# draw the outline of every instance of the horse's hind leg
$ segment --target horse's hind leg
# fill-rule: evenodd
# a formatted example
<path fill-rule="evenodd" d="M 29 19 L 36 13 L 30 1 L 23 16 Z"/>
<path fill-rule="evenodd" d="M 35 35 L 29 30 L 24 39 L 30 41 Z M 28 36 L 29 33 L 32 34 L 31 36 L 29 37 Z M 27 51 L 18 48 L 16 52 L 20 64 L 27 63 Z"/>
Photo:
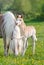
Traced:
<path fill-rule="evenodd" d="M 37 41 L 36 35 L 34 35 L 32 36 L 33 42 L 32 46 L 33 54 L 34 56 L 35 53 L 35 41 Z"/>
<path fill-rule="evenodd" d="M 35 53 L 35 40 L 33 40 L 32 48 L 33 52 L 33 56 Z"/>

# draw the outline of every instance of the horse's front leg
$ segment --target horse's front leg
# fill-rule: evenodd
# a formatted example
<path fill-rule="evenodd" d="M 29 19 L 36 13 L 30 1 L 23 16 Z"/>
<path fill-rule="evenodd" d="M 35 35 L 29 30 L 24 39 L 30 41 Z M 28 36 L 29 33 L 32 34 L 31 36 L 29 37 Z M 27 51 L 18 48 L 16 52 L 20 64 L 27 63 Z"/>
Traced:
<path fill-rule="evenodd" d="M 5 31 L 6 30 L 2 27 L 4 26 L 1 26 L 1 30 L 3 39 L 4 45 L 4 55 L 7 56 L 7 41 Z"/>
<path fill-rule="evenodd" d="M 15 46 L 15 55 L 17 56 L 19 52 L 18 48 L 18 44 L 17 39 L 14 40 Z"/>
<path fill-rule="evenodd" d="M 5 39 L 4 48 L 4 55 L 7 56 L 8 54 L 9 46 L 9 42 L 10 42 L 9 38 L 7 38 Z"/>
<path fill-rule="evenodd" d="M 23 55 L 24 55 L 28 46 L 28 42 L 27 39 L 25 39 L 23 49 Z"/>

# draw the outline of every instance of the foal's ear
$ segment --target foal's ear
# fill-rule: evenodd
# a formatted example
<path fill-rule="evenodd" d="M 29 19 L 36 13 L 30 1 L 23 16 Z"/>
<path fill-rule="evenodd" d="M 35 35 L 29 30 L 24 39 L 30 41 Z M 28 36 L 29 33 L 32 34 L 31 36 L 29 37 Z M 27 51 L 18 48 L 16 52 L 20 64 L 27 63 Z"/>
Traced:
<path fill-rule="evenodd" d="M 17 18 L 22 18 L 22 15 L 17 15 Z"/>
<path fill-rule="evenodd" d="M 21 18 L 24 18 L 22 16 L 21 14 Z"/>

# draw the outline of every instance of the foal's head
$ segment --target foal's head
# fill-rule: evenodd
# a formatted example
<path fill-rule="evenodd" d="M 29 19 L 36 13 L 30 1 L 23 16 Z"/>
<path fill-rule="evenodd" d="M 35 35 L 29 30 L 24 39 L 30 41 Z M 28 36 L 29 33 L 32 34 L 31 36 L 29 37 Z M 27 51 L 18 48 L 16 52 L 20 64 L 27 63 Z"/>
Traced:
<path fill-rule="evenodd" d="M 16 24 L 20 25 L 24 22 L 23 19 L 22 15 L 18 15 L 16 20 Z"/>

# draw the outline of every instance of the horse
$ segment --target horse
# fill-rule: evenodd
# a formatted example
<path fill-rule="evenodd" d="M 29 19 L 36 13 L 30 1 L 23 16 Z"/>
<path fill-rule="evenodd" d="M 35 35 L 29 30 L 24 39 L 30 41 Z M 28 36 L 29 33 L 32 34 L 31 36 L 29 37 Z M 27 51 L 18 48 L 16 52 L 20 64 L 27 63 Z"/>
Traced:
<path fill-rule="evenodd" d="M 9 11 L 8 11 L 4 13 L 1 20 L 2 24 L 1 22 L 1 29 L 3 38 L 4 44 L 4 55 L 7 56 L 8 54 L 9 46 L 12 35 L 12 33 L 16 24 L 16 19 L 13 13 Z"/>
<path fill-rule="evenodd" d="M 20 31 L 20 29 L 18 25 L 16 25 L 13 31 L 12 36 L 12 40 L 10 42 L 10 48 L 13 52 L 15 55 L 16 57 L 19 53 L 20 54 L 22 55 L 23 51 L 23 42 L 22 37 Z"/>
<path fill-rule="evenodd" d="M 25 42 L 24 45 L 24 49 L 23 56 L 25 53 L 26 49 L 28 46 L 27 38 L 28 39 L 30 37 L 32 37 L 33 43 L 32 45 L 33 49 L 32 47 L 33 53 L 34 56 L 35 52 L 35 41 L 37 41 L 36 32 L 36 30 L 34 26 L 26 26 L 26 24 L 25 24 L 22 16 L 20 15 L 18 15 L 17 18 L 16 23 L 19 24 L 19 25 L 21 29 L 21 33 L 25 38 L 24 37 Z"/>

